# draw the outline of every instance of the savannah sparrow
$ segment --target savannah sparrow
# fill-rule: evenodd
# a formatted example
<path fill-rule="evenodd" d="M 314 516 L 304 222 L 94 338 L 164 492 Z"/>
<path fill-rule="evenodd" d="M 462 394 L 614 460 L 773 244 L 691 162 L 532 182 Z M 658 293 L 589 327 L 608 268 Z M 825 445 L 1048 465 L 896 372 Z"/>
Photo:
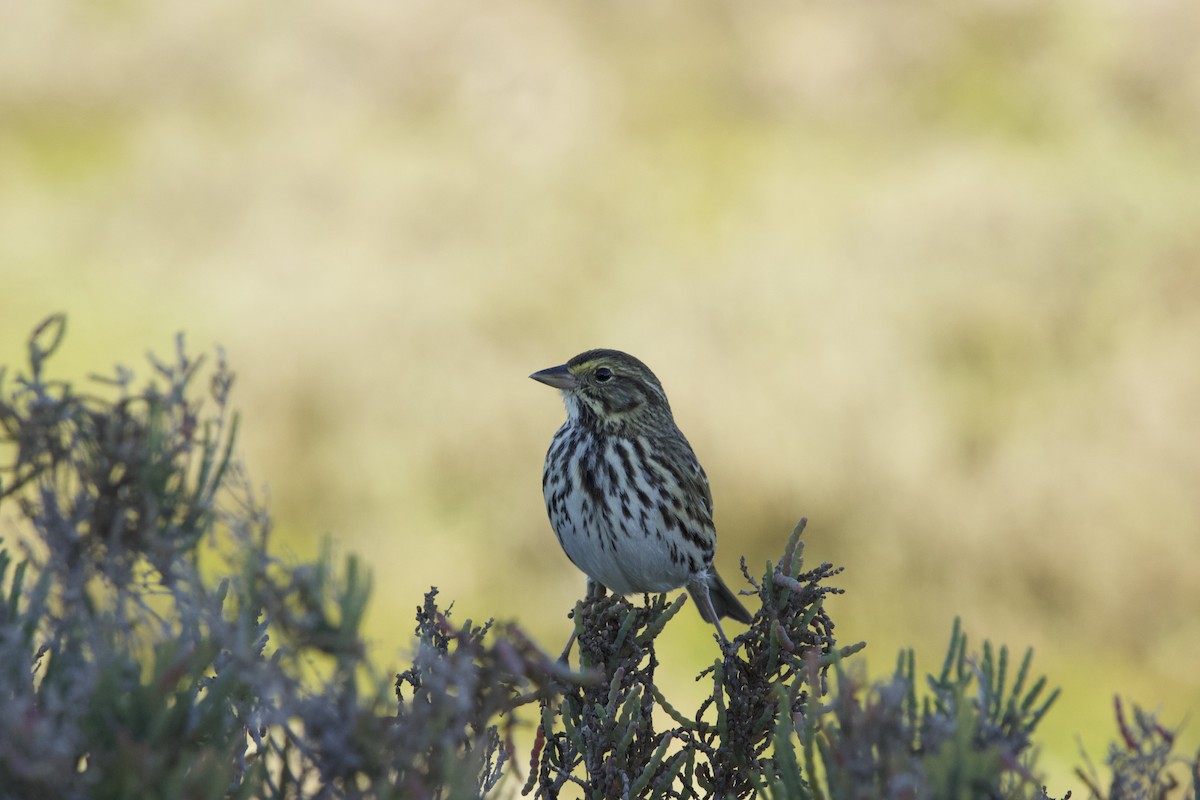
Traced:
<path fill-rule="evenodd" d="M 707 478 L 690 445 L 676 424 L 660 381 L 642 361 L 620 351 L 601 349 L 580 353 L 565 364 L 536 372 L 529 377 L 562 391 L 568 418 L 552 439 L 543 471 L 543 492 L 551 524 L 566 555 L 594 582 L 620 594 L 663 592 L 685 586 L 704 620 L 715 625 L 722 640 L 727 641 L 718 619 L 726 616 L 747 624 L 752 616 L 714 570 L 715 531 L 712 516 L 712 500 Z"/>

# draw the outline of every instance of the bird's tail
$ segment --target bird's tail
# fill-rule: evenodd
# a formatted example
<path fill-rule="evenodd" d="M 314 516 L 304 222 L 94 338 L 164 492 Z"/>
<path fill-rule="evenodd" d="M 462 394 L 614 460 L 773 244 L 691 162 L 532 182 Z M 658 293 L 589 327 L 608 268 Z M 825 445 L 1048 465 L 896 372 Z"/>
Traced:
<path fill-rule="evenodd" d="M 753 616 L 724 582 L 714 568 L 710 570 L 702 586 L 707 589 L 708 598 L 703 598 L 697 594 L 702 590 L 701 586 L 689 585 L 688 590 L 703 619 L 712 624 L 716 624 L 720 618 L 728 617 L 745 624 L 749 624 Z"/>

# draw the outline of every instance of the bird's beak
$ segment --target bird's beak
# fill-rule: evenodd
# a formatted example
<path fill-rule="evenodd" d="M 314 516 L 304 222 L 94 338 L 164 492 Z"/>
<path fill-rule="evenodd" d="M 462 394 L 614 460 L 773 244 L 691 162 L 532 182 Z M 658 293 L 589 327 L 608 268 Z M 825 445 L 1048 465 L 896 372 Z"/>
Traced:
<path fill-rule="evenodd" d="M 579 387 L 579 381 L 570 373 L 565 365 L 560 365 L 533 373 L 529 377 L 535 380 L 564 391 L 573 390 Z"/>

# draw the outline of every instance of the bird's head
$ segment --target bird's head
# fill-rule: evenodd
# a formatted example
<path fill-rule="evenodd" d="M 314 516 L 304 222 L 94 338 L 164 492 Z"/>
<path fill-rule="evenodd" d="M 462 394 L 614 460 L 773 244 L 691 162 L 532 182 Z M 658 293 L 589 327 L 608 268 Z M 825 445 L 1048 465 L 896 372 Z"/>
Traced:
<path fill-rule="evenodd" d="M 653 430 L 665 424 L 673 424 L 670 407 L 660 381 L 643 362 L 623 352 L 607 349 L 596 349 L 579 354 L 562 365 L 535 372 L 530 377 L 562 391 L 569 418 L 577 422 L 613 432 L 636 434 Z"/>

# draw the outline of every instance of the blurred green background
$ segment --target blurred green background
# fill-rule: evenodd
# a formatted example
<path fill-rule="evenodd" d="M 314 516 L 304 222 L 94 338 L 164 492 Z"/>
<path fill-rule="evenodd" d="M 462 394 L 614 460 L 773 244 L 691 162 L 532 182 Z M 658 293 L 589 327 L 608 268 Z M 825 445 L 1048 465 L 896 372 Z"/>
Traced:
<path fill-rule="evenodd" d="M 267 483 L 283 547 L 310 555 L 325 534 L 372 564 L 377 589 L 369 625 L 378 662 L 387 667 L 408 650 L 412 611 L 433 584 L 463 617 L 519 620 L 551 651 L 562 645 L 583 580 L 560 552 L 544 516 L 539 481 L 544 450 L 564 414 L 558 397 L 525 376 L 595 345 L 630 350 L 656 370 L 713 484 L 720 535 L 718 566 L 731 579 L 743 554 L 755 569 L 779 551 L 796 518 L 809 516 L 808 557 L 847 566 L 832 612 L 843 644 L 866 638 L 871 673 L 890 672 L 898 646 L 916 645 L 922 667 L 934 669 L 956 613 L 972 635 L 1037 650 L 1036 665 L 1066 690 L 1043 728 L 1052 794 L 1072 787 L 1079 740 L 1097 757 L 1112 734 L 1111 696 L 1119 691 L 1200 739 L 1200 41 L 1200 6 L 1181 0 L 1134 3 L 1042 0 L 632 3 L 217 0 L 4 2 L 0 46 L 0 362 L 18 362 L 29 329 L 51 311 L 68 312 L 70 332 L 57 368 L 78 377 L 117 361 L 142 368 L 145 349 L 168 351 L 181 328 L 195 351 L 221 343 L 238 373 L 244 452 L 255 480 Z M 662 672 L 685 698 L 715 650 L 707 627 L 689 610 L 667 633 Z"/>

